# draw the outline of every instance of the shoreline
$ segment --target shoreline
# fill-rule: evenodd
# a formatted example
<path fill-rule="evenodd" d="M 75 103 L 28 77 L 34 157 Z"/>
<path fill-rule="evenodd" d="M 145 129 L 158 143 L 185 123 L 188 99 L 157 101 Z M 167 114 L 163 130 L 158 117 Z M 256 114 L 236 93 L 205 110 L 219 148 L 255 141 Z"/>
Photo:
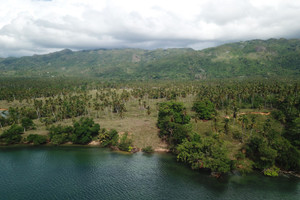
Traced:
<path fill-rule="evenodd" d="M 84 145 L 77 144 L 73 144 L 69 142 L 64 144 L 58 145 L 54 145 L 49 143 L 42 145 L 33 145 L 31 142 L 30 144 L 26 143 L 19 144 L 5 145 L 0 145 L 0 149 L 3 148 L 13 148 L 30 147 L 28 148 L 35 147 L 49 147 L 53 148 L 58 147 L 75 147 L 75 148 L 79 147 L 84 148 L 97 148 L 110 150 L 112 152 L 117 153 L 128 154 L 132 154 L 139 153 L 139 152 L 143 153 L 141 150 L 140 150 L 137 152 L 130 152 L 118 150 L 114 150 L 110 148 L 101 147 L 97 144 L 101 144 L 99 143 L 101 142 L 93 141 L 89 143 Z M 292 171 L 286 171 L 280 170 L 279 175 L 280 176 L 289 176 L 293 177 L 298 178 L 300 179 L 300 174 L 298 174 Z M 170 150 L 168 149 L 158 148 L 154 150 L 155 151 L 151 154 L 171 154 Z M 148 153 L 144 153 L 144 154 L 148 155 Z"/>
<path fill-rule="evenodd" d="M 64 143 L 65 144 L 56 145 L 49 143 L 39 145 L 35 145 L 32 143 L 26 143 L 12 144 L 6 145 L 0 144 L 0 149 L 3 148 L 9 148 L 28 147 L 43 147 L 41 146 L 50 147 L 77 147 L 92 148 L 96 148 L 109 149 L 113 152 L 124 152 L 131 153 L 133 154 L 138 152 L 142 152 L 141 148 L 139 148 L 139 151 L 135 152 L 130 152 L 118 150 L 114 150 L 110 148 L 102 147 L 100 146 L 100 142 L 98 141 L 91 141 L 90 143 L 82 145 L 83 144 L 74 144 L 70 142 Z M 155 148 L 153 153 L 170 153 L 170 151 L 169 149 L 157 148 Z"/>
<path fill-rule="evenodd" d="M 58 147 L 73 147 L 78 148 L 76 147 L 87 148 L 96 148 L 107 149 L 111 151 L 112 152 L 126 154 L 133 154 L 138 153 L 140 152 L 148 155 L 148 153 L 145 153 L 140 150 L 136 152 L 130 152 L 118 150 L 116 150 L 109 148 L 101 147 L 99 141 L 91 141 L 90 143 L 83 145 L 77 144 L 73 144 L 70 142 L 68 142 L 64 144 L 59 145 L 55 145 L 48 143 L 41 145 L 35 145 L 31 143 L 12 144 L 10 145 L 1 145 L 0 143 L 0 149 L 3 148 L 13 148 L 30 147 L 28 148 L 35 147 L 49 147 L 53 148 Z M 286 171 L 280 170 L 279 175 L 280 176 L 290 176 L 295 177 L 300 179 L 300 174 L 295 173 L 297 172 L 290 171 Z M 153 154 L 171 154 L 171 152 L 169 149 L 157 148 L 155 148 L 153 153 L 150 153 L 150 155 Z"/>
<path fill-rule="evenodd" d="M 292 171 L 283 171 L 281 169 L 279 173 L 282 175 L 286 175 L 296 177 L 300 179 L 300 174 L 298 174 Z"/>

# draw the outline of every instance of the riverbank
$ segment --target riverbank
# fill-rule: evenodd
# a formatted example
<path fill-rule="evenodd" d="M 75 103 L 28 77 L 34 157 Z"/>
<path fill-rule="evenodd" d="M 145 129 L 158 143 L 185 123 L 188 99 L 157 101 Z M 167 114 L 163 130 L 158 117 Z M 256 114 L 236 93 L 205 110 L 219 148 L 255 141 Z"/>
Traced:
<path fill-rule="evenodd" d="M 279 173 L 282 175 L 287 175 L 296 177 L 300 179 L 300 174 L 298 174 L 292 171 L 280 171 Z"/>
<path fill-rule="evenodd" d="M 122 151 L 118 149 L 112 148 L 105 148 L 100 146 L 100 142 L 96 141 L 93 141 L 88 144 L 84 145 L 77 144 L 73 144 L 70 142 L 64 144 L 58 145 L 54 145 L 50 143 L 49 143 L 42 145 L 37 145 L 25 143 L 20 144 L 4 145 L 0 145 L 0 149 L 3 148 L 3 149 L 7 148 L 11 149 L 16 148 L 30 147 L 28 148 L 50 147 L 55 149 L 56 148 L 64 147 L 73 148 L 71 147 L 78 148 L 93 148 L 106 149 L 116 153 L 124 154 L 128 155 L 133 154 L 140 152 L 141 154 L 141 149 L 138 150 L 140 151 L 130 152 L 126 151 Z M 286 171 L 280 170 L 279 173 L 279 177 L 287 177 L 285 176 L 299 178 L 300 180 L 300 174 L 297 173 L 292 171 Z M 165 149 L 161 148 L 162 149 L 154 149 L 154 152 L 150 154 L 168 154 L 172 155 L 171 151 L 169 149 Z M 224 177 L 219 174 L 210 173 L 212 177 L 217 178 Z M 263 175 L 264 174 L 260 172 L 259 174 Z M 143 153 L 145 154 L 149 154 L 150 153 Z M 238 174 L 242 174 L 244 173 L 240 173 Z M 260 171 L 255 171 L 258 172 Z M 235 174 L 237 173 L 232 173 Z"/>
<path fill-rule="evenodd" d="M 66 144 L 56 145 L 52 144 L 49 142 L 45 144 L 41 145 L 35 145 L 32 143 L 23 143 L 6 145 L 4 144 L 0 144 L 0 148 L 5 148 L 24 147 L 38 147 L 42 146 L 51 147 L 75 147 L 94 148 L 104 148 L 106 147 L 101 147 L 101 143 L 98 141 L 91 141 L 90 143 L 82 145 L 83 144 L 74 144 L 70 142 L 64 143 Z M 123 152 L 134 153 L 141 152 L 143 151 L 139 148 L 135 148 L 134 147 L 135 151 L 134 152 L 122 151 L 118 149 L 114 148 L 105 148 L 107 149 L 111 149 L 112 151 L 119 152 Z M 156 150 L 155 148 L 153 153 L 170 153 L 170 149 L 158 148 Z M 137 149 L 139 150 L 137 152 L 136 149 Z"/>

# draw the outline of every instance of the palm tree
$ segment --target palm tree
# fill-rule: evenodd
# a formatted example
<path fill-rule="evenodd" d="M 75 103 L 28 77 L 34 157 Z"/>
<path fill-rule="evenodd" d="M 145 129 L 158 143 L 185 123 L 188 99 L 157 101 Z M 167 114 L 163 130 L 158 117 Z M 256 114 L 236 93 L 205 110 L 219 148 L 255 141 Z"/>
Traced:
<path fill-rule="evenodd" d="M 246 131 L 246 130 L 248 123 L 248 119 L 246 115 L 241 115 L 238 120 L 242 123 L 242 141 L 243 143 L 244 131 Z"/>
<path fill-rule="evenodd" d="M 229 132 L 229 120 L 230 122 L 229 118 L 224 118 L 224 124 L 225 122 L 224 127 L 225 134 L 228 134 Z"/>

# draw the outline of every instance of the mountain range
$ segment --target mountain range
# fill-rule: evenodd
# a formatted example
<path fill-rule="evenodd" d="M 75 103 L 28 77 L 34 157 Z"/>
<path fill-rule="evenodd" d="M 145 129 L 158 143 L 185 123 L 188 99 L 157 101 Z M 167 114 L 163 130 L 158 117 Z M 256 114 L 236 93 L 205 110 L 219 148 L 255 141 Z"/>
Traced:
<path fill-rule="evenodd" d="M 36 55 L 17 58 L 16 57 L 0 58 L 0 76 L 5 77 L 56 77 L 60 76 L 71 77 L 97 77 L 105 79 L 134 80 L 165 79 L 194 80 L 220 78 L 249 77 L 291 77 L 298 78 L 300 74 L 300 39 L 270 39 L 268 40 L 254 40 L 225 44 L 217 47 L 209 48 L 202 50 L 196 50 L 189 48 L 178 48 L 149 50 L 137 49 L 98 49 L 92 50 L 74 51 L 67 49 L 60 51 L 43 55 Z"/>

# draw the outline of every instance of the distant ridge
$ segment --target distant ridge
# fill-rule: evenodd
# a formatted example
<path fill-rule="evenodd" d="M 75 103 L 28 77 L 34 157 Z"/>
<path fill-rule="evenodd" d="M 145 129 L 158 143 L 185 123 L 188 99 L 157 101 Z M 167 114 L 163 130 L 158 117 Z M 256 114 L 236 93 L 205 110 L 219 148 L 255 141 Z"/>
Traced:
<path fill-rule="evenodd" d="M 157 49 L 155 50 L 131 49 L 104 49 L 73 51 L 69 49 L 43 55 L 26 56 L 19 58 L 0 58 L 0 75 L 3 77 L 54 77 L 61 76 L 84 77 L 97 77 L 105 79 L 145 80 L 154 79 L 198 80 L 200 79 L 223 78 L 246 77 L 293 77 L 298 78 L 300 75 L 300 39 L 270 39 L 268 40 L 253 40 L 226 44 L 216 47 L 198 51 L 188 48 Z"/>

